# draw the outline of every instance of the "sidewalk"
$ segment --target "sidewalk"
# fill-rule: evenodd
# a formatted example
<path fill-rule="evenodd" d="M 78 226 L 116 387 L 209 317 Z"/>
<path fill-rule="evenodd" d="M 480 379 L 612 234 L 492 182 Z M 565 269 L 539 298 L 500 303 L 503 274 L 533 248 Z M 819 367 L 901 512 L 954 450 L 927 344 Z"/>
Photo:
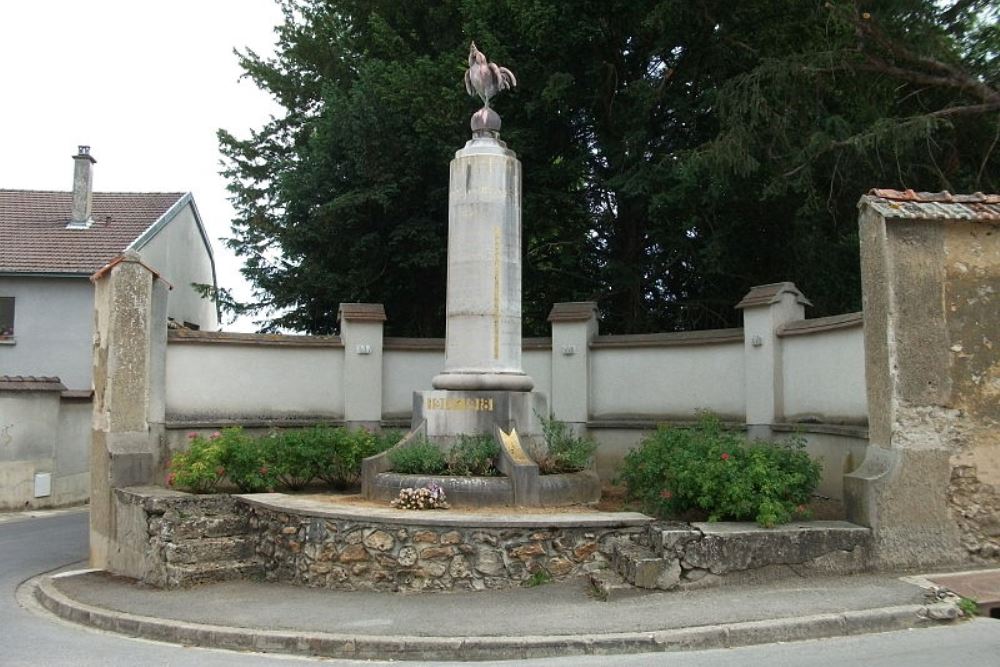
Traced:
<path fill-rule="evenodd" d="M 84 571 L 36 578 L 35 596 L 46 608 L 64 618 L 112 631 L 184 644 L 346 658 L 446 660 L 507 659 L 595 653 L 626 653 L 717 648 L 895 630 L 935 623 L 930 617 L 955 616 L 954 604 L 944 602 L 927 608 L 923 589 L 889 574 L 788 580 L 753 586 L 727 586 L 697 591 L 647 593 L 612 602 L 597 600 L 584 580 L 499 592 L 416 594 L 326 591 L 272 583 L 232 582 L 171 591 L 148 588 L 102 572 Z"/>

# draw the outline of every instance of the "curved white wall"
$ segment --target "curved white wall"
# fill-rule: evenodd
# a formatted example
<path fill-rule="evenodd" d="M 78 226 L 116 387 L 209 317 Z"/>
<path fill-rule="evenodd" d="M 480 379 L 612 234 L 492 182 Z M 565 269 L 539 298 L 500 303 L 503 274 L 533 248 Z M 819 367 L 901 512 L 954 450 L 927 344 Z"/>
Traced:
<path fill-rule="evenodd" d="M 410 418 L 413 406 L 413 392 L 430 389 L 432 378 L 443 370 L 445 353 L 443 347 L 439 350 L 383 350 L 383 400 L 382 413 L 385 418 Z"/>
<path fill-rule="evenodd" d="M 855 327 L 782 337 L 782 386 L 784 420 L 792 422 L 811 417 L 823 422 L 865 423 L 867 419 L 863 328 Z"/>
<path fill-rule="evenodd" d="M 337 347 L 302 347 L 232 344 L 174 344 L 167 345 L 166 380 L 166 411 L 168 420 L 224 419 L 274 419 L 304 417 L 342 418 L 344 413 L 344 397 L 342 387 L 344 349 Z"/>
<path fill-rule="evenodd" d="M 739 341 L 733 343 L 652 347 L 634 347 L 592 349 L 591 354 L 590 397 L 590 416 L 596 419 L 621 416 L 660 418 L 692 418 L 699 410 L 710 410 L 724 417 L 742 419 L 745 411 L 743 343 Z"/>

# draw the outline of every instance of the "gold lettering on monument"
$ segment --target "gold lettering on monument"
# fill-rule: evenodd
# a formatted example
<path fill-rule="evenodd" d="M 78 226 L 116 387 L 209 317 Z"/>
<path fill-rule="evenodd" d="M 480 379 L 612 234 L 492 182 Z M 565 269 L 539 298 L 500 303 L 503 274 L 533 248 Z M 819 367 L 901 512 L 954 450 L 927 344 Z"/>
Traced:
<path fill-rule="evenodd" d="M 494 400 L 490 398 L 425 398 L 424 403 L 425 410 L 479 411 L 494 411 Z"/>

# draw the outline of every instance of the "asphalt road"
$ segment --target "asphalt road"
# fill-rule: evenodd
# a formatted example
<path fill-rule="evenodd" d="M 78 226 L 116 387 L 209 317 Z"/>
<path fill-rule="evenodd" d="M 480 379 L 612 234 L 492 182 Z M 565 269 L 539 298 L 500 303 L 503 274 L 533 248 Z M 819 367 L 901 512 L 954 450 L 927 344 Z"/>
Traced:
<path fill-rule="evenodd" d="M 19 585 L 35 575 L 77 563 L 86 557 L 87 532 L 86 513 L 82 511 L 40 518 L 0 518 L 0 665 L 7 666 L 171 665 L 191 666 L 314 664 L 321 661 L 340 665 L 373 664 L 366 662 L 302 659 L 181 647 L 98 632 L 61 621 L 32 605 L 32 609 L 21 608 L 14 595 Z M 673 665 L 701 667 L 744 667 L 748 665 L 833 667 L 863 661 L 865 667 L 967 665 L 1000 665 L 1000 621 L 979 620 L 952 626 L 854 637 L 687 653 L 578 657 L 523 661 L 517 664 L 537 667 Z M 504 665 L 509 663 L 465 663 Z"/>

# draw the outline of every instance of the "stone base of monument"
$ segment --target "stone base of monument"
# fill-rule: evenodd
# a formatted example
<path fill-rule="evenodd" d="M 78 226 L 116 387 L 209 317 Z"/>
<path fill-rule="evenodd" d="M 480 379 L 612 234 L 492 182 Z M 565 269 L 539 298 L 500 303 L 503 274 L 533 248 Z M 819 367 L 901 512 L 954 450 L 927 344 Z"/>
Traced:
<path fill-rule="evenodd" d="M 465 434 L 494 434 L 494 428 L 498 427 L 508 432 L 514 427 L 525 439 L 542 435 L 541 416 L 549 414 L 545 395 L 535 392 L 513 391 L 472 391 L 430 390 L 414 392 L 411 427 L 416 428 L 422 423 L 426 423 L 426 437 L 433 441 L 448 444 L 457 436 Z"/>
<path fill-rule="evenodd" d="M 598 502 L 601 493 L 600 482 L 595 470 L 574 473 L 542 475 L 524 445 L 532 441 L 539 447 L 542 442 L 541 416 L 548 413 L 544 395 L 530 392 L 433 390 L 414 393 L 413 427 L 403 440 L 388 451 L 365 459 L 362 463 L 362 495 L 369 500 L 392 501 L 402 488 L 419 488 L 434 483 L 444 490 L 449 503 L 456 507 L 554 507 Z M 448 449 L 459 436 L 469 434 L 491 434 L 501 447 L 497 467 L 503 476 L 485 477 L 399 474 L 392 471 L 391 452 L 426 439 Z"/>

